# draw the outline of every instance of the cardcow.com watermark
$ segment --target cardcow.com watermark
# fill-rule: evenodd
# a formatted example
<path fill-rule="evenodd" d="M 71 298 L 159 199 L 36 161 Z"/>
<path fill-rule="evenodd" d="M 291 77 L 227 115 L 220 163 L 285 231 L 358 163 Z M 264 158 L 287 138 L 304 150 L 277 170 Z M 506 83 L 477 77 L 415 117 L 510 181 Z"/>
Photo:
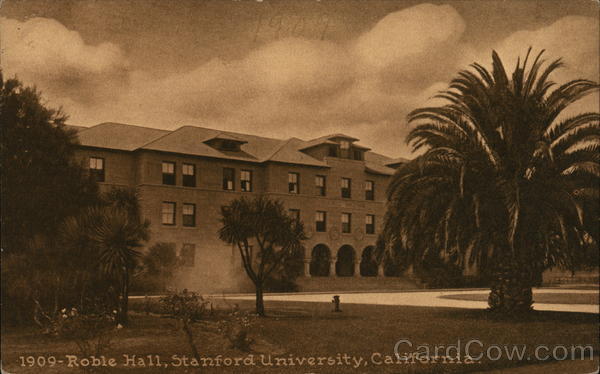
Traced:
<path fill-rule="evenodd" d="M 555 361 L 572 360 L 593 360 L 594 348 L 590 345 L 538 345 L 532 346 L 513 344 L 486 344 L 478 339 L 472 339 L 465 341 L 458 340 L 455 344 L 438 345 L 420 344 L 414 344 L 411 340 L 403 338 L 397 341 L 394 347 L 394 354 L 396 359 L 405 361 L 409 363 L 476 363 L 484 360 L 497 361 L 501 359 L 523 361 L 546 361 L 551 360 Z"/>

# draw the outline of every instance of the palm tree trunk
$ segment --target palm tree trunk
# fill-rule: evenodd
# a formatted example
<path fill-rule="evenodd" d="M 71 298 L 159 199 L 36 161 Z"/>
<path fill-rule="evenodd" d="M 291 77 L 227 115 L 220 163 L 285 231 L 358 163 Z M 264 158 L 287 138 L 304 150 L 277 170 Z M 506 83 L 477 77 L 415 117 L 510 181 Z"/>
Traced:
<path fill-rule="evenodd" d="M 533 298 L 532 295 L 532 286 L 533 282 L 532 271 L 527 264 L 510 259 L 503 259 L 498 264 L 492 275 L 491 288 L 488 300 L 489 310 L 506 316 L 525 313 L 532 311 Z"/>
<path fill-rule="evenodd" d="M 256 285 L 255 283 L 256 291 L 256 311 L 257 315 L 261 317 L 265 317 L 265 312 L 263 296 L 263 288 L 262 284 L 257 283 Z"/>

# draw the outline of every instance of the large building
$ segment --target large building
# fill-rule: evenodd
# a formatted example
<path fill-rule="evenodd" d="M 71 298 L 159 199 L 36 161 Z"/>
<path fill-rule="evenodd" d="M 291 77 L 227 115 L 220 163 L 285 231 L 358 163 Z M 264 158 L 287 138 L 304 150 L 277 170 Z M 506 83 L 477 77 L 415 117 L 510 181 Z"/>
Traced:
<path fill-rule="evenodd" d="M 115 187 L 133 187 L 138 189 L 144 218 L 151 220 L 151 246 L 157 242 L 173 243 L 187 268 L 179 276 L 179 282 L 191 289 L 219 291 L 245 289 L 247 285 L 237 252 L 218 238 L 221 208 L 235 198 L 260 194 L 282 201 L 291 214 L 304 222 L 306 232 L 304 276 L 300 283 L 306 289 L 338 288 L 344 277 L 355 285 L 360 285 L 360 278 L 376 279 L 385 275 L 383 267 L 376 265 L 369 259 L 384 218 L 388 180 L 401 160 L 385 157 L 358 143 L 358 139 L 342 134 L 334 134 L 306 141 L 295 138 L 283 140 L 192 126 L 184 126 L 171 131 L 114 123 L 104 123 L 88 128 L 76 127 L 81 145 L 77 153 L 104 189 Z"/>

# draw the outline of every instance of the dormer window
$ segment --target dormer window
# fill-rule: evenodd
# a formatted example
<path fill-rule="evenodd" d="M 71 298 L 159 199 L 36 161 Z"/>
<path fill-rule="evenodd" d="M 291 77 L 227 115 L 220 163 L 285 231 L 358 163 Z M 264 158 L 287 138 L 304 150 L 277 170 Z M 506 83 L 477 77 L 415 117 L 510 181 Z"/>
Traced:
<path fill-rule="evenodd" d="M 223 140 L 225 141 L 222 141 L 221 146 L 220 148 L 225 151 L 233 151 L 233 152 L 241 150 L 240 149 L 240 145 L 239 143 L 227 140 Z"/>
<path fill-rule="evenodd" d="M 330 145 L 329 147 L 328 156 L 331 157 L 338 157 L 338 146 L 336 145 Z"/>
<path fill-rule="evenodd" d="M 246 141 L 231 135 L 222 133 L 212 138 L 207 140 L 203 141 L 210 146 L 218 150 L 225 152 L 241 152 L 241 146 L 246 143 Z"/>
<path fill-rule="evenodd" d="M 341 140 L 340 143 L 340 148 L 343 150 L 349 150 L 350 148 L 350 142 L 347 140 Z"/>
<path fill-rule="evenodd" d="M 363 156 L 364 152 L 362 150 L 354 149 L 353 152 L 353 159 L 356 160 L 362 161 L 363 160 Z"/>

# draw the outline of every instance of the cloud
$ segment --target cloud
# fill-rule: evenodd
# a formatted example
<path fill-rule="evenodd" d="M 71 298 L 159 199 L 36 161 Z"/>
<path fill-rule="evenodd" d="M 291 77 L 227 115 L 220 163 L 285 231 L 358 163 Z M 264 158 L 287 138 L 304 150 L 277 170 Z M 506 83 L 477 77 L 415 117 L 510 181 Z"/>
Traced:
<path fill-rule="evenodd" d="M 465 29 L 465 24 L 462 18 L 454 8 L 448 5 L 421 4 L 407 9 L 389 14 L 381 20 L 371 29 L 359 37 L 354 48 L 358 56 L 367 64 L 380 70 L 390 66 L 404 65 L 408 62 L 429 54 L 436 48 L 445 45 L 453 45 L 458 42 Z"/>
<path fill-rule="evenodd" d="M 53 96 L 63 96 L 74 101 L 82 101 L 91 104 L 96 100 L 106 99 L 110 96 L 100 88 L 104 87 L 107 80 L 115 82 L 127 77 L 127 62 L 119 47 L 111 43 L 103 43 L 94 46 L 85 43 L 78 32 L 72 31 L 53 19 L 35 17 L 23 22 L 1 17 L 0 21 L 3 49 L 2 68 L 7 76 L 18 75 L 20 79 L 37 85 Z"/>
<path fill-rule="evenodd" d="M 560 70 L 558 76 L 564 79 L 584 78 L 598 80 L 600 48 L 599 37 L 600 33 L 598 20 L 590 17 L 574 16 L 568 16 L 560 19 L 548 26 L 535 30 L 527 30 L 515 32 L 500 43 L 496 50 L 502 57 L 514 64 L 518 55 L 524 55 L 530 46 L 534 48 L 532 52 L 536 53 L 545 48 L 544 56 L 548 60 L 562 58 L 565 64 L 564 69 Z"/>
<path fill-rule="evenodd" d="M 438 104 L 430 98 L 444 88 L 454 75 L 473 61 L 489 63 L 491 50 L 497 49 L 510 70 L 517 55 L 525 52 L 530 45 L 547 49 L 548 57 L 563 56 L 568 67 L 556 79 L 579 77 L 598 79 L 598 26 L 594 19 L 583 17 L 565 17 L 542 29 L 518 31 L 484 51 L 477 51 L 463 41 L 466 24 L 460 15 L 452 6 L 423 4 L 391 13 L 352 40 L 337 42 L 300 38 L 286 38 L 265 44 L 236 60 L 225 60 L 215 57 L 186 72 L 160 77 L 146 71 L 132 70 L 123 51 L 115 44 L 88 45 L 79 35 L 53 20 L 36 18 L 25 22 L 3 19 L 3 31 L 6 71 L 42 88 L 52 103 L 62 104 L 74 123 L 90 125 L 105 121 L 116 121 L 165 128 L 175 128 L 182 124 L 195 124 L 278 137 L 296 136 L 307 139 L 331 132 L 345 132 L 363 138 L 362 143 L 391 156 L 407 156 L 409 151 L 404 144 L 404 137 L 409 130 L 405 122 L 406 113 L 420 106 Z"/>
<path fill-rule="evenodd" d="M 522 62 L 528 49 L 532 47 L 529 65 L 538 53 L 544 50 L 543 58 L 547 64 L 559 58 L 563 61 L 564 66 L 553 73 L 549 79 L 559 84 L 565 83 L 570 80 L 583 78 L 598 82 L 600 78 L 600 27 L 596 18 L 577 16 L 566 16 L 547 26 L 534 30 L 521 30 L 513 33 L 498 43 L 493 49 L 497 51 L 502 60 L 507 71 L 513 70 L 519 56 Z M 600 98 L 598 94 L 592 94 L 568 108 L 561 117 L 567 116 L 586 111 L 600 111 Z M 491 66 L 491 47 L 490 50 L 481 52 L 464 60 L 465 66 L 473 61 L 480 61 L 486 68 Z"/>

